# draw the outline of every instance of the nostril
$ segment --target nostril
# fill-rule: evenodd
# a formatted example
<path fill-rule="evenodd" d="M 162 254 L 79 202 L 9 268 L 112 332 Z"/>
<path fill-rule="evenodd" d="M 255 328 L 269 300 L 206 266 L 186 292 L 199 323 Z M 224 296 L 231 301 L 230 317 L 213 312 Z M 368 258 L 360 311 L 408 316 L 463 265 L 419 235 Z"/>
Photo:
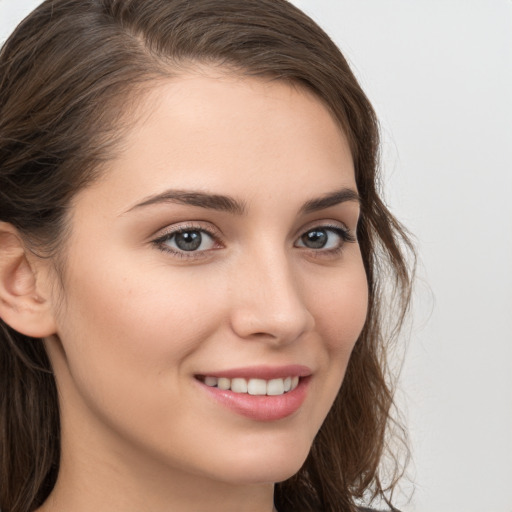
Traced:
<path fill-rule="evenodd" d="M 233 301 L 230 313 L 230 321 L 232 329 L 240 338 L 247 339 L 274 342 L 287 343 L 298 339 L 306 332 L 313 330 L 315 322 L 311 313 L 299 293 L 288 280 L 284 280 L 280 273 L 280 277 L 273 279 L 271 284 L 257 288 L 237 287 L 237 292 L 233 297 Z"/>

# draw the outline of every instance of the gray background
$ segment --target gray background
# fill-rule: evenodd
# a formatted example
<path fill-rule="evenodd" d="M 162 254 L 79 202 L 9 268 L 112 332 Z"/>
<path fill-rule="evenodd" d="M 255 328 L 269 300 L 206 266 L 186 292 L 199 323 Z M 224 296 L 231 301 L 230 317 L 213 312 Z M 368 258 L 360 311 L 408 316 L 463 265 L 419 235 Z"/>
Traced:
<path fill-rule="evenodd" d="M 506 0 L 295 0 L 296 4 L 318 21 L 341 47 L 376 108 L 383 130 L 383 165 L 386 177 L 387 199 L 392 209 L 416 236 L 420 256 L 419 277 L 415 296 L 414 319 L 398 397 L 410 426 L 413 461 L 409 482 L 403 485 L 404 497 L 415 489 L 411 502 L 402 499 L 401 506 L 412 512 L 512 512 L 512 197 L 512 1 Z M 20 19 L 39 2 L 32 0 L 0 0 L 0 41 L 4 40 Z"/>

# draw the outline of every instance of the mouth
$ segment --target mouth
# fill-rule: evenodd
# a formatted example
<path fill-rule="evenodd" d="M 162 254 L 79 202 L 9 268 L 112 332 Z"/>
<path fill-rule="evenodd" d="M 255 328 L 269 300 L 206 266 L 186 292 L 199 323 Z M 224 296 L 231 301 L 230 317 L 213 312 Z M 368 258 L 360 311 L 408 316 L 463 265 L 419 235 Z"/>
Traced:
<path fill-rule="evenodd" d="M 233 378 L 198 375 L 196 378 L 207 386 L 226 391 L 230 390 L 234 393 L 241 394 L 246 394 L 254 396 L 280 396 L 296 389 L 299 384 L 300 378 L 297 376 L 290 376 L 283 378 L 276 378 L 267 380 L 259 378 L 251 378 L 247 379 L 241 377 Z"/>
<path fill-rule="evenodd" d="M 195 375 L 195 380 L 204 392 L 217 403 L 233 412 L 257 421 L 273 421 L 283 419 L 292 415 L 300 409 L 308 393 L 309 383 L 312 377 L 312 372 L 308 367 L 297 365 L 292 365 L 278 368 L 262 366 L 258 367 L 244 368 Z"/>

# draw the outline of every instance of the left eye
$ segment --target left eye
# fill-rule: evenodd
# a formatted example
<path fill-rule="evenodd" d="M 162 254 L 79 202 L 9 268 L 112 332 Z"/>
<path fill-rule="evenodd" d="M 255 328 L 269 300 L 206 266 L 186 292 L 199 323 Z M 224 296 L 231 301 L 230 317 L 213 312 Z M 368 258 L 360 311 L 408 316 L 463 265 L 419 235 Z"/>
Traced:
<path fill-rule="evenodd" d="M 211 235 L 202 230 L 194 229 L 184 230 L 167 235 L 159 240 L 161 244 L 172 250 L 189 252 L 200 251 L 205 251 L 211 249 L 215 246 L 215 242 Z"/>
<path fill-rule="evenodd" d="M 311 249 L 325 249 L 323 250 L 335 249 L 341 246 L 347 237 L 344 231 L 340 228 L 333 228 L 319 227 L 308 231 L 302 235 L 296 243 L 296 246 L 301 247 L 305 247 Z"/>

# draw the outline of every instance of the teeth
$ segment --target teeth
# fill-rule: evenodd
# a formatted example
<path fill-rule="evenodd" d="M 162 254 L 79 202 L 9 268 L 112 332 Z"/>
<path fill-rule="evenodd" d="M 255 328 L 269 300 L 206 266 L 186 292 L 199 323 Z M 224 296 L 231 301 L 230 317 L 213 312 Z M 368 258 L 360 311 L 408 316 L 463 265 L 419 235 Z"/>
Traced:
<path fill-rule="evenodd" d="M 266 395 L 271 396 L 278 396 L 293 390 L 297 387 L 299 380 L 298 376 L 284 378 L 280 378 L 268 380 L 260 379 L 252 379 L 236 378 L 230 379 L 222 377 L 219 378 L 210 376 L 205 376 L 203 381 L 207 386 L 214 387 L 224 390 L 230 390 L 236 393 L 247 393 L 251 395 L 260 396 Z"/>
<path fill-rule="evenodd" d="M 231 384 L 230 388 L 233 392 L 240 393 L 247 393 L 248 391 L 248 385 L 246 380 L 242 378 L 235 378 L 231 380 Z"/>
<path fill-rule="evenodd" d="M 220 378 L 218 379 L 218 383 L 217 385 L 219 389 L 225 390 L 229 390 L 231 385 L 231 380 L 227 378 Z"/>
<path fill-rule="evenodd" d="M 216 377 L 212 377 L 209 376 L 205 377 L 204 382 L 207 385 L 211 387 L 216 387 L 218 383 L 218 379 Z"/>
<path fill-rule="evenodd" d="M 276 395 L 280 395 L 284 394 L 284 380 L 282 379 L 273 379 L 267 382 L 267 394 L 272 396 Z"/>
<path fill-rule="evenodd" d="M 266 395 L 267 393 L 267 383 L 265 380 L 261 379 L 249 379 L 249 380 L 247 384 L 248 391 L 247 392 L 251 395 Z"/>

